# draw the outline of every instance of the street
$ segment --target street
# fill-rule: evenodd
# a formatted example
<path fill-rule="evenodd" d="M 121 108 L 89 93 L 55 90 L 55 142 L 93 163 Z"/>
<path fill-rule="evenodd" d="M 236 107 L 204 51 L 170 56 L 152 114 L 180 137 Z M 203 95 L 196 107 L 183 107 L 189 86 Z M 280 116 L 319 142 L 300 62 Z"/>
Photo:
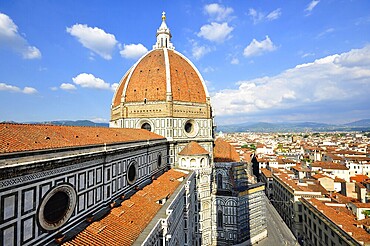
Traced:
<path fill-rule="evenodd" d="M 258 245 L 266 246 L 277 245 L 299 245 L 298 242 L 292 233 L 273 206 L 267 198 L 265 198 L 266 200 L 266 207 L 267 207 L 266 211 L 267 225 L 268 237 L 265 239 L 259 242 Z"/>

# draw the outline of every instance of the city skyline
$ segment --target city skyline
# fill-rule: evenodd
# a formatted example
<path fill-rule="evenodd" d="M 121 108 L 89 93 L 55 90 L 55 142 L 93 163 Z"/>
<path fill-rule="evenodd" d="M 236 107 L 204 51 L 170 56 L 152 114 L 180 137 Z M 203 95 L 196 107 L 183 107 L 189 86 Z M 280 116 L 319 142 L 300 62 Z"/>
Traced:
<path fill-rule="evenodd" d="M 168 26 L 173 36 L 172 41 L 177 50 L 191 59 L 200 71 L 207 84 L 218 124 L 227 124 L 251 121 L 279 122 L 284 121 L 311 121 L 335 123 L 344 123 L 369 117 L 370 67 L 370 35 L 368 31 L 370 24 L 370 3 L 363 1 L 291 1 L 258 2 L 206 1 L 197 2 L 189 1 L 172 3 L 143 1 L 136 3 L 123 3 L 114 1 L 107 5 L 95 0 L 89 3 L 66 1 L 62 3 L 45 1 L 34 2 L 24 1 L 5 1 L 0 3 L 0 101 L 4 106 L 0 110 L 0 122 L 13 120 L 18 122 L 86 119 L 98 122 L 108 122 L 110 117 L 108 110 L 117 84 L 124 74 L 141 56 L 151 49 L 155 42 L 155 33 L 160 24 L 162 11 L 166 12 Z"/>

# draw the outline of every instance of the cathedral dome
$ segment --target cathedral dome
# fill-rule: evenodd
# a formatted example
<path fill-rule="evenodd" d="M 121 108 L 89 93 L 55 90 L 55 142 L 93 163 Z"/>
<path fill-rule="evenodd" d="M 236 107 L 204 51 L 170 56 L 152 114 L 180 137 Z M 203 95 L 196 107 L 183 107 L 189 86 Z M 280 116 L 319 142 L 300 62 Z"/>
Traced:
<path fill-rule="evenodd" d="M 147 53 L 133 65 L 123 77 L 120 82 L 112 101 L 112 106 L 116 107 L 124 103 L 144 103 L 156 101 L 165 101 L 197 103 L 207 103 L 209 96 L 202 76 L 192 62 L 183 55 L 175 50 L 170 40 L 171 36 L 169 29 L 165 22 L 165 17 L 163 13 L 162 18 L 162 23 L 157 32 L 157 41 L 152 50 Z"/>
<path fill-rule="evenodd" d="M 164 48 L 162 49 L 155 49 L 149 52 L 140 59 L 125 75 L 122 79 L 113 99 L 113 106 L 117 106 L 122 102 L 164 101 L 169 100 L 168 95 L 175 101 L 201 103 L 206 103 L 207 93 L 203 78 L 193 64 L 184 56 L 180 53 L 174 50 Z"/>

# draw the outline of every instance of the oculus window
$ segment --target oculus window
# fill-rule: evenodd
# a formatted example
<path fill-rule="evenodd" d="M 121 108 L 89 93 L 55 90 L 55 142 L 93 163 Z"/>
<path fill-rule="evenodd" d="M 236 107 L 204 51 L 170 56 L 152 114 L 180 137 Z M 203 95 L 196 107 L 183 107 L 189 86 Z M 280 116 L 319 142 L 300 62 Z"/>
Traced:
<path fill-rule="evenodd" d="M 69 220 L 73 213 L 77 201 L 77 197 L 75 189 L 71 185 L 66 183 L 55 187 L 46 193 L 42 200 L 38 209 L 37 215 L 37 219 L 39 224 L 43 229 L 48 231 L 57 229 L 63 226 Z"/>

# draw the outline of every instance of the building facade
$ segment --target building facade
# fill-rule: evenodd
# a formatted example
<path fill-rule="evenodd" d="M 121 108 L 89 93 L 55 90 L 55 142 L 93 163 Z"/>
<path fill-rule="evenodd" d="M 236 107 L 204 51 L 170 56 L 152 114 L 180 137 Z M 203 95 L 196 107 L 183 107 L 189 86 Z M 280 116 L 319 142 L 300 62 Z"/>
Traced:
<path fill-rule="evenodd" d="M 215 162 L 215 174 L 216 180 L 213 198 L 214 205 L 212 219 L 215 223 L 213 224 L 214 240 L 219 245 L 236 245 L 240 244 L 245 245 L 253 244 L 267 237 L 267 229 L 265 211 L 266 208 L 264 196 L 265 186 L 261 183 L 249 184 L 246 169 L 247 167 L 245 163 L 235 162 Z"/>

